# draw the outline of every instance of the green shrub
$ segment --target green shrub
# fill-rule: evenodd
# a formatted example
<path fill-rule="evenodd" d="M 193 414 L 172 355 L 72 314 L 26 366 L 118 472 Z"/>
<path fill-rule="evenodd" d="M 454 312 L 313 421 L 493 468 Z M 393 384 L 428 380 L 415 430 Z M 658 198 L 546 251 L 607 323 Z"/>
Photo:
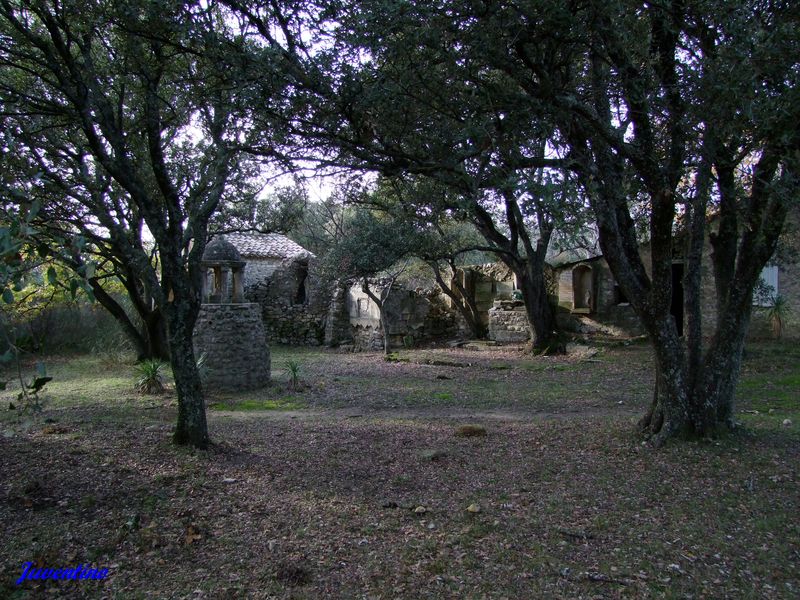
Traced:
<path fill-rule="evenodd" d="M 135 369 L 137 377 L 136 388 L 141 394 L 162 394 L 165 390 L 162 374 L 167 365 L 166 363 L 157 359 L 147 359 L 136 365 Z"/>
<path fill-rule="evenodd" d="M 202 352 L 196 360 L 196 365 L 198 372 L 201 381 L 205 381 L 208 377 L 211 371 L 211 370 L 208 364 L 208 356 L 207 352 Z"/>
<path fill-rule="evenodd" d="M 288 384 L 291 390 L 296 390 L 299 388 L 300 384 L 299 375 L 301 366 L 299 362 L 291 359 L 286 361 L 285 366 L 286 371 L 288 378 Z"/>
<path fill-rule="evenodd" d="M 781 339 L 784 327 L 784 320 L 788 317 L 789 309 L 785 298 L 780 295 L 776 295 L 772 300 L 772 305 L 766 308 L 765 315 L 771 326 L 774 339 Z"/>

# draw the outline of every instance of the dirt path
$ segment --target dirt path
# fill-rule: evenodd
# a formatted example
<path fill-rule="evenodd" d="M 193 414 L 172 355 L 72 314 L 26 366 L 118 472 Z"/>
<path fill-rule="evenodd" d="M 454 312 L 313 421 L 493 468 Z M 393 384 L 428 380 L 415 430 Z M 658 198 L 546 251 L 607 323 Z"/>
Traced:
<path fill-rule="evenodd" d="M 531 411 L 500 409 L 486 410 L 473 410 L 462 408 L 418 408 L 384 409 L 335 408 L 325 409 L 314 408 L 282 411 L 273 410 L 215 411 L 209 414 L 209 420 L 226 419 L 246 421 L 261 420 L 279 421 L 290 420 L 337 420 L 354 419 L 377 420 L 420 420 L 435 419 L 461 421 L 474 421 L 478 420 L 520 422 L 527 422 L 533 420 L 550 420 L 584 418 L 606 418 L 627 419 L 640 416 L 637 408 L 621 406 L 617 409 L 593 408 L 577 410 L 566 409 L 562 411 Z"/>

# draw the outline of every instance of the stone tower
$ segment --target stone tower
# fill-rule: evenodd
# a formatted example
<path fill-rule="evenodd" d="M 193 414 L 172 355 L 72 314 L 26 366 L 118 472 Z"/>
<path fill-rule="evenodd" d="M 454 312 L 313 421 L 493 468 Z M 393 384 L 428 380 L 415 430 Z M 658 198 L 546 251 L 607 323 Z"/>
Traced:
<path fill-rule="evenodd" d="M 245 302 L 243 289 L 245 262 L 236 249 L 224 236 L 218 236 L 207 245 L 201 263 L 203 270 L 202 304 L 196 325 L 193 339 L 196 357 L 206 354 L 204 384 L 210 389 L 233 390 L 256 389 L 265 386 L 270 381 L 270 358 L 259 304 Z"/>

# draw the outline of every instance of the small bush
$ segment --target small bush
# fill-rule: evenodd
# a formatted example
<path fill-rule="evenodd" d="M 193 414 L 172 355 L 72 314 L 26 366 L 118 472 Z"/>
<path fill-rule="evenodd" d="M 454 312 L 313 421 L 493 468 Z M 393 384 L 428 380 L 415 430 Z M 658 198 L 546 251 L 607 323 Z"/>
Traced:
<path fill-rule="evenodd" d="M 294 390 L 298 390 L 300 386 L 299 374 L 300 372 L 301 366 L 299 362 L 294 360 L 286 360 L 285 367 L 288 378 L 288 384 L 290 389 Z"/>
<path fill-rule="evenodd" d="M 135 370 L 137 375 L 136 390 L 143 394 L 154 395 L 163 393 L 165 389 L 162 372 L 167 367 L 166 363 L 157 359 L 147 359 L 135 366 Z"/>
<path fill-rule="evenodd" d="M 772 304 L 766 308 L 765 315 L 771 326 L 774 339 L 781 339 L 784 328 L 784 323 L 789 315 L 789 309 L 785 298 L 781 295 L 777 295 L 772 298 Z"/>

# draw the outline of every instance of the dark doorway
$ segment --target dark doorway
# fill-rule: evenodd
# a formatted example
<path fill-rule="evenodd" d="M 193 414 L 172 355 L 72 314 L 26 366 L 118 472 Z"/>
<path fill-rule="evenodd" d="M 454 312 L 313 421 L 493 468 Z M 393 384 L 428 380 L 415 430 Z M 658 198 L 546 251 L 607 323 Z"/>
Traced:
<path fill-rule="evenodd" d="M 306 286 L 308 275 L 308 263 L 298 263 L 298 281 L 299 281 L 295 295 L 293 304 L 298 305 L 305 304 L 307 299 L 307 291 Z"/>
<path fill-rule="evenodd" d="M 679 336 L 683 336 L 684 310 L 684 292 L 683 287 L 684 263 L 672 263 L 672 293 L 670 313 L 675 319 L 677 331 Z"/>

